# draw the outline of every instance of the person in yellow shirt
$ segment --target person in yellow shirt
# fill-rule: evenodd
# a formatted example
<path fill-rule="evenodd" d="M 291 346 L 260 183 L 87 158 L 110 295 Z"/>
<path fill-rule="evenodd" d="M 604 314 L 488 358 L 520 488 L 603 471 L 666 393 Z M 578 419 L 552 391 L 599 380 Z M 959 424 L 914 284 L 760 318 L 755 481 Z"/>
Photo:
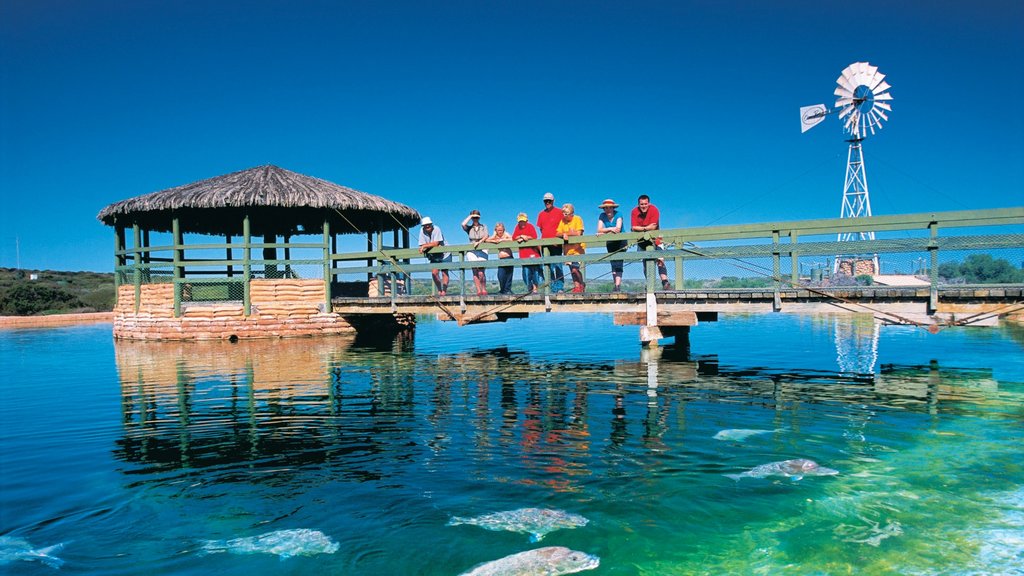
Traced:
<path fill-rule="evenodd" d="M 584 225 L 582 219 L 575 214 L 573 204 L 567 203 L 562 206 L 562 218 L 559 222 L 556 231 L 556 235 L 562 238 L 565 243 L 563 247 L 563 255 L 579 255 L 585 253 L 585 243 L 571 243 L 570 238 L 574 236 L 582 236 L 584 232 Z M 579 262 L 568 262 L 574 286 L 572 292 L 582 294 L 585 290 L 585 284 Z"/>

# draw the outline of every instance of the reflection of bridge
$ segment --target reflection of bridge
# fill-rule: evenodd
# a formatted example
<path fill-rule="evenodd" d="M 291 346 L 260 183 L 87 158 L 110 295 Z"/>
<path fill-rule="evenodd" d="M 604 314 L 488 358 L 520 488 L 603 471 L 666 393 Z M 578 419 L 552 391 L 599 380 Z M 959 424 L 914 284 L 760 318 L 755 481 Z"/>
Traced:
<path fill-rule="evenodd" d="M 714 321 L 719 314 L 768 312 L 870 314 L 883 323 L 937 325 L 994 325 L 1000 317 L 1017 314 L 1024 318 L 1023 284 L 988 286 L 953 285 L 939 277 L 940 254 L 999 253 L 1024 249 L 1024 234 L 1009 234 L 995 226 L 1024 224 L 1024 208 L 709 227 L 658 231 L 668 248 L 656 253 L 672 268 L 674 280 L 670 289 L 660 290 L 650 253 L 592 251 L 583 256 L 548 256 L 530 263 L 564 263 L 570 260 L 603 267 L 614 260 L 645 266 L 646 288 L 629 293 L 550 294 L 545 287 L 539 294 L 512 296 L 477 296 L 467 293 L 465 277 L 471 268 L 495 269 L 509 261 L 465 262 L 465 253 L 476 248 L 471 245 L 446 246 L 445 250 L 453 255 L 453 262 L 438 264 L 411 263 L 420 254 L 412 249 L 400 249 L 333 255 L 332 277 L 365 274 L 375 278 L 371 285 L 372 296 L 333 297 L 330 306 L 345 317 L 397 313 L 432 314 L 464 324 L 504 320 L 542 312 L 613 312 L 616 323 L 640 325 L 642 342 L 655 342 L 662 336 L 682 334 L 700 321 Z M 919 262 L 917 275 L 906 275 L 902 286 L 880 286 L 866 279 L 860 286 L 853 279 L 801 277 L 801 259 L 876 257 L 880 255 Z M 695 287 L 683 272 L 711 264 L 766 280 L 760 288 Z M 436 267 L 461 277 L 447 296 L 419 295 L 409 289 L 416 274 L 424 275 Z M 899 238 L 839 242 L 821 240 L 842 232 L 899 232 Z M 618 235 L 632 244 L 650 238 L 649 234 L 636 233 Z M 608 237 L 587 236 L 580 238 L 601 250 Z M 546 249 L 561 240 L 549 239 L 525 243 Z M 958 235 L 940 236 L 939 230 L 956 229 Z M 550 282 L 550 270 L 545 266 L 545 280 Z M 357 261 L 368 265 L 343 266 Z"/>

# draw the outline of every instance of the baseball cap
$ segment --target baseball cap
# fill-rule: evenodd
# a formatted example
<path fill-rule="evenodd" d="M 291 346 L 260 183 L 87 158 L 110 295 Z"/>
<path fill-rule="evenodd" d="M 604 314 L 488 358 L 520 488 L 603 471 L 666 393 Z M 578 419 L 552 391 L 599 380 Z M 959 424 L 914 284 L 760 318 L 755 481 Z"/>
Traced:
<path fill-rule="evenodd" d="M 552 193 L 548 192 L 549 193 L 545 193 L 543 197 L 543 200 L 549 200 L 554 201 L 554 196 Z"/>

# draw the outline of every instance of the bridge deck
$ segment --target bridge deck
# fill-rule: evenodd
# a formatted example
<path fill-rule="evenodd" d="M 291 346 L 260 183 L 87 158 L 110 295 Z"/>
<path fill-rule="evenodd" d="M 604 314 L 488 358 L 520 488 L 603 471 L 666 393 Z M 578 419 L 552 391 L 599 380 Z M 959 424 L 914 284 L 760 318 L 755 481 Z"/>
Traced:
<path fill-rule="evenodd" d="M 999 315 L 1024 311 L 1024 289 L 1019 286 L 997 286 L 987 285 L 939 289 L 939 308 L 929 315 L 929 287 L 861 287 L 818 289 L 782 289 L 777 293 L 769 289 L 744 289 L 657 291 L 654 295 L 660 325 L 693 325 L 698 320 L 714 320 L 718 314 L 779 312 L 812 314 L 821 313 L 870 313 L 883 322 L 896 323 L 941 321 L 962 324 L 993 324 Z M 629 293 L 560 293 L 546 297 L 540 294 L 522 295 L 472 295 L 372 297 L 337 297 L 332 300 L 335 312 L 346 315 L 406 313 L 419 314 L 438 314 L 440 318 L 470 323 L 520 317 L 533 313 L 562 312 L 615 313 L 622 323 L 642 323 L 627 321 L 628 314 L 647 313 L 649 303 L 645 292 Z M 660 321 L 666 314 L 679 316 L 676 320 Z M 689 315 L 690 321 L 678 315 Z"/>

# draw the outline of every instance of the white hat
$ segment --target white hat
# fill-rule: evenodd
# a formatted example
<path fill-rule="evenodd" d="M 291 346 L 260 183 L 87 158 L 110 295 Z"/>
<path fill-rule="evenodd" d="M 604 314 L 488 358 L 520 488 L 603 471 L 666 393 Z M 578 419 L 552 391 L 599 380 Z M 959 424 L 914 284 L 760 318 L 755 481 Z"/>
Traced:
<path fill-rule="evenodd" d="M 554 196 L 552 193 L 548 192 L 549 193 L 545 193 L 543 197 L 543 200 L 554 200 Z"/>
<path fill-rule="evenodd" d="M 431 218 L 427 216 L 422 218 L 420 224 L 422 226 L 431 225 L 433 224 Z"/>

